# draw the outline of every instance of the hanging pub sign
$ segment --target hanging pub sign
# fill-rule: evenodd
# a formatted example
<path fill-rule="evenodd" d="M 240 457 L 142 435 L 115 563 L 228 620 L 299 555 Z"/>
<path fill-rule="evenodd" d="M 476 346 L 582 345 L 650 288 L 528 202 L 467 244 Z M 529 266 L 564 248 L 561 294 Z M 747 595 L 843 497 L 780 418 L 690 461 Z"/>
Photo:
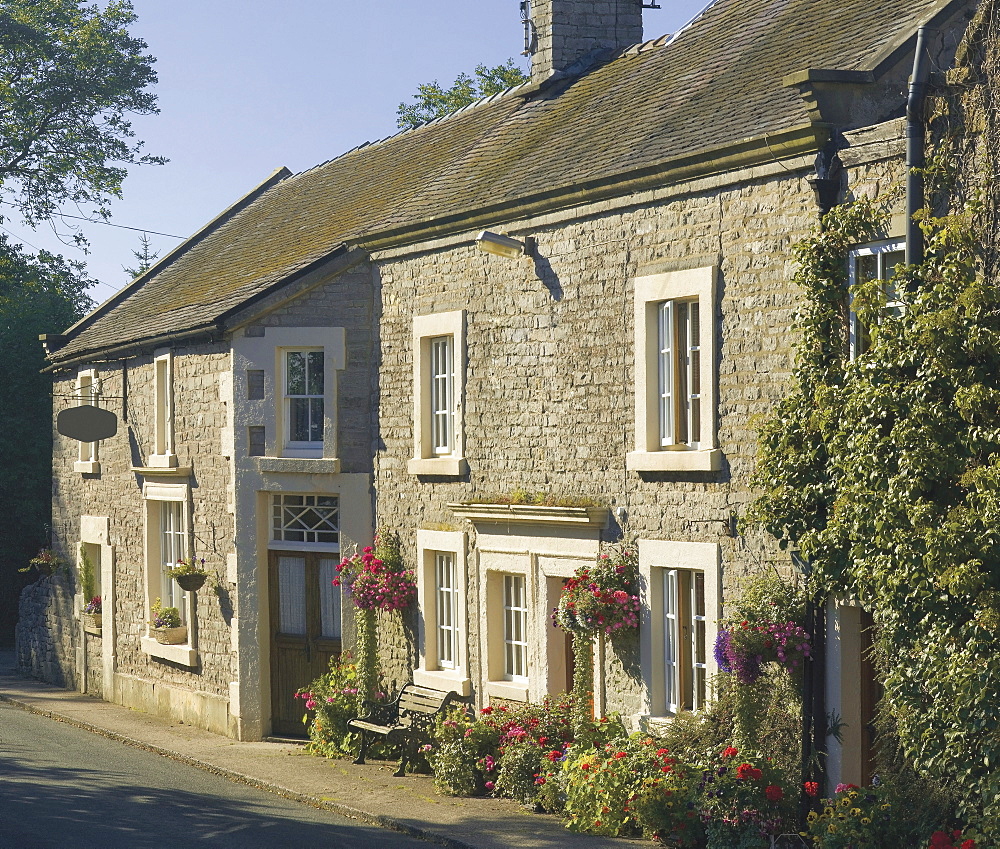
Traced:
<path fill-rule="evenodd" d="M 60 412 L 57 417 L 57 429 L 60 434 L 83 442 L 96 442 L 116 435 L 118 418 L 113 412 L 90 405 L 82 405 L 69 408 Z"/>

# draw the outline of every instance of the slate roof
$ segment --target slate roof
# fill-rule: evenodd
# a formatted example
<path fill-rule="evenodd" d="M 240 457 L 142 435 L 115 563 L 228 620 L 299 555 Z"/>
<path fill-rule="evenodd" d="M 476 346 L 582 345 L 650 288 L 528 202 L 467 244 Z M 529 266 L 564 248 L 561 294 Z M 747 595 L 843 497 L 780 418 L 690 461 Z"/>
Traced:
<path fill-rule="evenodd" d="M 344 244 L 360 244 L 380 234 L 441 219 L 456 222 L 482 209 L 571 192 L 574 186 L 622 180 L 626 175 L 692 155 L 808 123 L 798 90 L 781 85 L 785 75 L 807 69 L 872 70 L 908 41 L 918 27 L 958 0 L 718 0 L 676 36 L 646 43 L 579 77 L 535 91 L 529 85 L 466 108 L 446 118 L 357 149 L 300 174 L 283 179 L 209 228 L 127 289 L 67 331 L 68 342 L 49 359 L 68 360 L 110 347 L 207 325 L 247 299 L 319 261 Z"/>

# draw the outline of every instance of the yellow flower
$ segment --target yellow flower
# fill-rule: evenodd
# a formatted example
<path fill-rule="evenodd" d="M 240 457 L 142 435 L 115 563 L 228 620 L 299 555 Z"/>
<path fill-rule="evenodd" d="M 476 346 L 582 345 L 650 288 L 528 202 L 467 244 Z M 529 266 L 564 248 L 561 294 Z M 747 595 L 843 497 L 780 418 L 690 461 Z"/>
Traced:
<path fill-rule="evenodd" d="M 861 819 L 861 823 L 864 825 L 868 825 L 871 823 L 871 819 L 867 817 L 865 817 Z"/>
<path fill-rule="evenodd" d="M 837 826 L 834 824 L 830 824 L 827 829 L 829 833 L 834 834 L 837 832 Z"/>
<path fill-rule="evenodd" d="M 858 816 L 862 813 L 860 808 L 852 808 L 850 812 L 852 816 Z"/>
<path fill-rule="evenodd" d="M 891 807 L 889 803 L 884 803 L 879 807 L 883 810 L 887 810 Z"/>
<path fill-rule="evenodd" d="M 814 811 L 810 811 L 807 816 L 807 822 L 811 823 L 815 822 L 819 818 L 817 813 Z"/>
<path fill-rule="evenodd" d="M 831 807 L 826 807 L 824 810 L 824 816 L 831 817 L 834 813 L 834 809 Z"/>
<path fill-rule="evenodd" d="M 842 807 L 848 807 L 850 804 L 850 800 L 847 798 L 842 798 L 838 804 Z"/>

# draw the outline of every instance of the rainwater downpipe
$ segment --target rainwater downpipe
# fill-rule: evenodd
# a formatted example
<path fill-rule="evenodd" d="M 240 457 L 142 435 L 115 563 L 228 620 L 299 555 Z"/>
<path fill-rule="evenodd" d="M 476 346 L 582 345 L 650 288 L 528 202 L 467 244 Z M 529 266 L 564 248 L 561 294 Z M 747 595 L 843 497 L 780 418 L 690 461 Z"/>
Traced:
<path fill-rule="evenodd" d="M 914 216 L 925 206 L 923 169 L 925 165 L 925 134 L 924 109 L 929 71 L 929 65 L 926 47 L 927 38 L 931 31 L 924 26 L 917 29 L 917 38 L 913 66 L 909 86 L 906 107 L 906 226 L 905 261 L 907 265 L 919 264 L 923 259 L 924 248 L 923 233 Z"/>

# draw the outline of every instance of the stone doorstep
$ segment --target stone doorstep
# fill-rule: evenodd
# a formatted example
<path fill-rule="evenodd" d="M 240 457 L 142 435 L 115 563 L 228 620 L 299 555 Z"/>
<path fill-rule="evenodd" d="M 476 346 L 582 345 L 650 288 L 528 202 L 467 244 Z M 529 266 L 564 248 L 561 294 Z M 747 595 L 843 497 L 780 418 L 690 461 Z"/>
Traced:
<path fill-rule="evenodd" d="M 12 652 L 0 652 L 0 701 L 217 774 L 242 783 L 354 819 L 458 849 L 607 849 L 611 847 L 652 846 L 649 842 L 575 834 L 563 828 L 556 816 L 533 814 L 508 799 L 445 797 L 435 793 L 430 775 L 392 776 L 397 762 L 373 762 L 357 766 L 349 760 L 326 760 L 305 754 L 300 743 L 242 743 L 189 726 L 174 723 L 33 680 L 20 678 L 12 666 Z"/>

